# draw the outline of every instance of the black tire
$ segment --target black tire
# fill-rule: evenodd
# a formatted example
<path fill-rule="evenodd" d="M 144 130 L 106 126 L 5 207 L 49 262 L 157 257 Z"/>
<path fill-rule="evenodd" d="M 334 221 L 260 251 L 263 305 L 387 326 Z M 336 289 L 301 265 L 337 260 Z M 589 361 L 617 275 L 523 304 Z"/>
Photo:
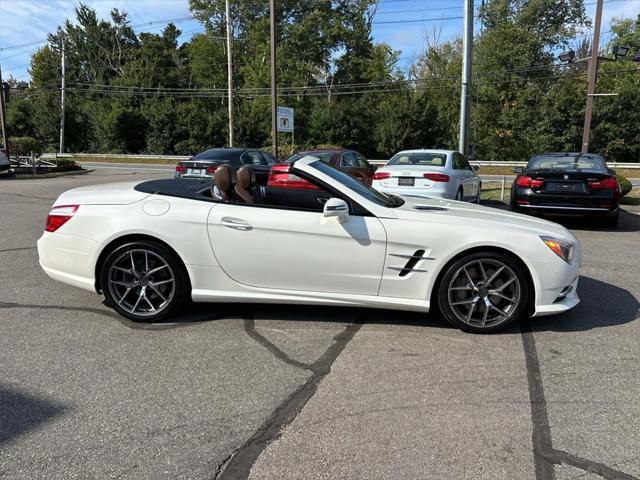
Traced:
<path fill-rule="evenodd" d="M 474 253 L 461 257 L 447 267 L 437 287 L 437 301 L 441 313 L 450 324 L 466 332 L 475 333 L 492 333 L 503 329 L 513 322 L 523 319 L 527 313 L 528 298 L 530 294 L 527 274 L 521 265 L 510 255 L 488 251 Z M 483 278 L 492 281 L 489 288 L 482 289 Z M 471 311 L 473 305 L 473 309 L 470 320 L 463 319 L 464 313 Z M 481 287 L 477 290 L 470 288 L 469 278 L 474 281 L 474 285 Z M 491 277 L 499 270 L 500 266 L 505 266 L 493 281 Z M 505 298 L 488 293 L 498 290 Z M 516 299 L 517 303 L 506 301 L 505 297 Z M 482 318 L 477 322 L 474 318 L 476 313 Z M 467 269 L 469 276 L 464 273 L 463 266 Z M 516 279 L 508 283 L 512 275 Z M 492 306 L 488 307 L 486 303 L 487 299 Z M 484 266 L 477 266 L 480 261 Z"/>
<path fill-rule="evenodd" d="M 455 198 L 456 201 L 463 201 L 463 190 L 460 188 L 457 192 Z"/>
<path fill-rule="evenodd" d="M 481 193 L 482 185 L 480 182 L 478 189 L 478 193 L 477 195 L 474 203 L 478 204 L 478 206 L 481 202 Z"/>
<path fill-rule="evenodd" d="M 100 272 L 102 289 L 108 304 L 119 314 L 129 319 L 139 322 L 153 322 L 161 320 L 170 315 L 190 297 L 190 284 L 187 272 L 180 259 L 166 247 L 159 243 L 151 241 L 136 241 L 119 246 L 108 255 L 103 264 Z M 130 267 L 136 265 L 136 272 Z"/>

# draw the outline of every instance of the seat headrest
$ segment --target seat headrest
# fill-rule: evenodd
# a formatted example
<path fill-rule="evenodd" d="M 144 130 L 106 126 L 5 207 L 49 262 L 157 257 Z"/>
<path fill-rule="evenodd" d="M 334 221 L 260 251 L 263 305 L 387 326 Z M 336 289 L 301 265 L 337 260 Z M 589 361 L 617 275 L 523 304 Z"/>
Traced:
<path fill-rule="evenodd" d="M 223 164 L 217 168 L 214 174 L 214 184 L 217 188 L 223 201 L 228 201 L 231 197 L 233 188 L 237 181 L 237 176 L 235 168 L 228 164 Z"/>
<path fill-rule="evenodd" d="M 245 165 L 238 170 L 237 175 L 237 186 L 247 190 L 254 186 L 256 182 L 256 176 L 255 171 L 253 167 L 249 165 Z"/>
<path fill-rule="evenodd" d="M 247 204 L 254 203 L 254 201 L 252 190 L 256 181 L 256 176 L 253 167 L 249 165 L 245 165 L 238 170 L 237 183 L 234 190 L 238 197 Z"/>

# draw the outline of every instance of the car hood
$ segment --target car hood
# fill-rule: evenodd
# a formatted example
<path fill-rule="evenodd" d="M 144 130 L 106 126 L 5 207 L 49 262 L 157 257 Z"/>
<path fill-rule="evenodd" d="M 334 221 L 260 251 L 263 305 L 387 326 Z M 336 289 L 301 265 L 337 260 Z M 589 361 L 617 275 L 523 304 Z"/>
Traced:
<path fill-rule="evenodd" d="M 141 200 L 149 196 L 149 193 L 141 192 L 134 190 L 134 187 L 142 181 L 112 183 L 86 186 L 71 189 L 61 194 L 53 205 L 68 205 L 72 204 L 87 205 L 122 205 L 131 204 Z"/>
<path fill-rule="evenodd" d="M 538 235 L 543 234 L 559 236 L 568 239 L 575 239 L 566 228 L 556 223 L 541 219 L 500 209 L 463 202 L 439 199 L 421 196 L 401 196 L 405 202 L 402 206 L 393 209 L 399 219 L 416 220 L 422 220 L 432 222 L 459 224 L 477 228 L 499 229 L 504 228 L 526 230 Z"/>

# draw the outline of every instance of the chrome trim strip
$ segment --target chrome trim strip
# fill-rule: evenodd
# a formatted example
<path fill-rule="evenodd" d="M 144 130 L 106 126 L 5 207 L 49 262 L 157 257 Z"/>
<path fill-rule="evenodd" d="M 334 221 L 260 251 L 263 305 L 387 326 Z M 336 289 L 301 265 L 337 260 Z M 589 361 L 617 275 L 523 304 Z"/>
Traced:
<path fill-rule="evenodd" d="M 556 206 L 545 206 L 525 204 L 517 204 L 517 208 L 531 208 L 546 209 L 567 210 L 571 210 L 594 211 L 610 211 L 610 208 L 604 208 L 582 207 L 578 207 Z"/>
<path fill-rule="evenodd" d="M 428 260 L 435 260 L 435 258 L 433 257 L 428 257 L 411 255 L 403 254 L 398 254 L 390 253 L 389 256 L 404 258 L 409 259 Z"/>
<path fill-rule="evenodd" d="M 428 272 L 428 270 L 416 269 L 409 269 L 405 267 L 396 267 L 388 266 L 387 268 L 398 271 L 402 271 L 406 270 L 409 272 Z"/>

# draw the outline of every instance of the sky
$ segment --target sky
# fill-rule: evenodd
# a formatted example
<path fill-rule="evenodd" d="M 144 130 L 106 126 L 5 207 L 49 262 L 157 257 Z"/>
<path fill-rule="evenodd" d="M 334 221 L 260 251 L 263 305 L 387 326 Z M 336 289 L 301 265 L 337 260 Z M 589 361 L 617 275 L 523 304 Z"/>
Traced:
<path fill-rule="evenodd" d="M 462 35 L 463 0 L 380 0 L 373 28 L 374 41 L 387 43 L 400 52 L 400 67 L 406 66 L 424 50 L 424 36 L 437 30 L 440 41 L 445 41 Z M 28 68 L 31 54 L 42 45 L 44 39 L 68 18 L 74 18 L 74 9 L 80 0 L 0 0 L 0 63 L 3 79 L 12 76 L 18 80 L 29 80 Z M 182 19 L 189 16 L 188 0 L 85 0 L 84 3 L 95 9 L 100 17 L 106 18 L 113 7 L 126 12 L 136 31 L 160 32 L 168 19 Z M 609 35 L 611 18 L 633 18 L 640 13 L 640 0 L 605 0 L 603 12 L 602 42 L 607 42 Z M 175 23 L 183 33 L 179 41 L 185 41 L 203 28 L 196 20 L 181 20 Z M 595 0 L 585 0 L 587 14 L 592 18 L 595 12 Z M 476 8 L 483 0 L 475 0 Z M 479 27 L 477 22 L 474 28 L 477 34 Z"/>

